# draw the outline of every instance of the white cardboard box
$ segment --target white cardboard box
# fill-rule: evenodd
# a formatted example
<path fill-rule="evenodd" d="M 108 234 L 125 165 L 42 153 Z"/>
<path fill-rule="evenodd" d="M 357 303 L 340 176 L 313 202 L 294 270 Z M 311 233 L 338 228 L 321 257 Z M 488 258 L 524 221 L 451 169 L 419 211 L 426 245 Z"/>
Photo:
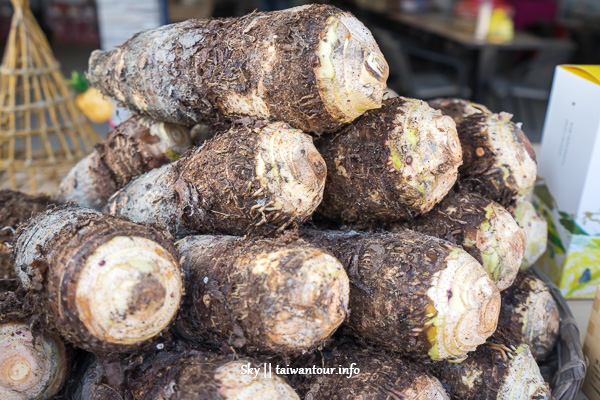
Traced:
<path fill-rule="evenodd" d="M 600 234 L 600 66 L 585 66 L 563 65 L 556 67 L 549 104 L 543 131 L 540 157 L 538 163 L 538 175 L 544 178 L 558 205 L 559 209 L 571 215 L 582 230 L 591 235 Z"/>
<path fill-rule="evenodd" d="M 537 184 L 534 191 L 534 203 L 540 212 L 548 220 L 548 245 L 546 253 L 538 260 L 537 265 L 559 288 L 565 298 L 593 298 L 596 285 L 600 284 L 600 66 L 582 66 L 565 65 L 556 67 L 543 133 L 537 173 L 546 182 Z"/>

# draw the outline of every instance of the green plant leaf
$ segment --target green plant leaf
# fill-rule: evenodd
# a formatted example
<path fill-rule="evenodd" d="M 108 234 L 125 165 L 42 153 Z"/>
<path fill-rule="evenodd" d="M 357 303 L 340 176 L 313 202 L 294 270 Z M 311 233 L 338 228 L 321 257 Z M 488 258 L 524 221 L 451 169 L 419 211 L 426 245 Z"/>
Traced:
<path fill-rule="evenodd" d="M 87 80 L 84 74 L 80 73 L 77 71 L 72 71 L 70 80 L 67 80 L 67 84 L 71 86 L 78 93 L 84 93 L 89 87 L 88 81 Z"/>
<path fill-rule="evenodd" d="M 548 241 L 552 243 L 558 254 L 563 254 L 565 253 L 565 249 L 559 237 L 551 232 L 549 230 L 548 237 Z"/>
<path fill-rule="evenodd" d="M 536 185 L 534 188 L 534 193 L 542 202 L 545 205 L 551 210 L 553 208 L 554 200 L 554 199 L 550 193 L 549 190 L 546 185 Z"/>
<path fill-rule="evenodd" d="M 581 229 L 574 220 L 568 213 L 561 211 L 559 211 L 560 217 L 560 222 L 567 230 L 573 234 L 578 234 L 587 235 L 589 234 L 582 229 Z"/>

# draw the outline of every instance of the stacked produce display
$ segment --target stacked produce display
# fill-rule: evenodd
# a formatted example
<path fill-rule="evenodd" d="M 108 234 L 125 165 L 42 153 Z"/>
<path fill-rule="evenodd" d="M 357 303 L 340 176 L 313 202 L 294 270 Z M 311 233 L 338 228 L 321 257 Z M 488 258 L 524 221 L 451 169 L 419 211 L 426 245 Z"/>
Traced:
<path fill-rule="evenodd" d="M 88 74 L 90 84 L 135 112 L 70 172 L 52 197 L 30 198 L 14 192 L 0 192 L 0 349 L 0 399 L 15 399 L 551 399 L 550 389 L 535 363 L 552 351 L 558 330 L 557 308 L 543 283 L 526 271 L 544 249 L 544 229 L 525 197 L 536 179 L 536 161 L 527 138 L 507 113 L 494 114 L 485 107 L 455 99 L 421 100 L 398 97 L 382 100 L 389 68 L 369 31 L 355 17 L 332 6 L 310 5 L 269 13 L 255 13 L 237 19 L 192 20 L 139 33 L 113 51 L 92 53 Z M 190 129 L 200 123 L 208 125 L 212 138 L 194 146 Z"/>

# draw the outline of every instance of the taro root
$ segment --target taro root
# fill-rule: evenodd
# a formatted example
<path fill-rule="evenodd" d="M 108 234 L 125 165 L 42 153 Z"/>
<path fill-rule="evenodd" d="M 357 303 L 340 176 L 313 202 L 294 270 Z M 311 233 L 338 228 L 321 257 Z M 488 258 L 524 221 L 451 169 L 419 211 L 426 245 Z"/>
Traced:
<path fill-rule="evenodd" d="M 95 359 L 89 363 L 82 375 L 80 380 L 76 384 L 72 398 L 78 400 L 124 400 L 124 396 L 123 389 L 119 387 L 113 387 L 105 381 L 105 376 L 106 372 L 101 363 L 97 359 Z"/>
<path fill-rule="evenodd" d="M 371 343 L 403 354 L 426 359 L 460 361 L 493 334 L 497 324 L 500 307 L 500 294 L 498 289 L 478 262 L 463 250 L 443 240 L 407 230 L 393 233 L 364 233 L 306 230 L 301 233 L 306 240 L 331 252 L 344 265 L 350 280 L 350 314 L 345 324 L 354 335 L 361 337 Z"/>
<path fill-rule="evenodd" d="M 305 400 L 331 399 L 347 400 L 360 399 L 392 399 L 415 400 L 448 400 L 449 397 L 439 381 L 421 366 L 415 362 L 387 355 L 381 351 L 337 338 L 336 342 L 321 352 L 317 352 L 301 357 L 288 366 L 280 365 L 282 372 L 297 372 L 288 376 L 290 383 Z M 302 374 L 302 369 L 311 369 L 313 365 L 321 369 L 322 374 Z"/>
<path fill-rule="evenodd" d="M 471 190 L 497 202 L 504 207 L 510 210 L 518 198 L 530 191 L 536 181 L 537 167 L 536 158 L 530 143 L 518 124 L 511 122 L 511 115 L 506 113 L 494 114 L 489 115 L 481 113 L 469 116 L 456 126 L 463 152 L 463 164 L 460 170 L 460 182 Z"/>
<path fill-rule="evenodd" d="M 11 257 L 11 244 L 16 228 L 32 216 L 45 210 L 47 206 L 54 203 L 50 198 L 44 195 L 33 196 L 20 192 L 9 190 L 0 190 L 0 292 L 17 289 L 17 282 L 14 267 Z"/>
<path fill-rule="evenodd" d="M 176 162 L 151 171 L 137 178 L 111 198 L 107 206 L 111 214 L 125 216 L 136 222 L 150 222 L 176 233 L 193 231 L 201 233 L 221 233 L 242 235 L 251 232 L 269 234 L 303 222 L 308 219 L 321 201 L 326 174 L 325 163 L 313 144 L 310 136 L 281 122 L 273 123 L 258 122 L 252 125 L 236 125 L 227 131 L 218 135 Z"/>
<path fill-rule="evenodd" d="M 177 257 L 177 252 L 168 235 L 155 228 L 133 223 L 123 218 L 112 217 L 92 210 L 71 206 L 64 206 L 39 214 L 18 228 L 15 239 L 15 268 L 21 285 L 39 299 L 42 314 L 48 319 L 48 324 L 58 330 L 65 339 L 79 347 L 96 352 L 131 351 L 165 329 L 178 310 L 182 291 L 182 279 Z"/>
<path fill-rule="evenodd" d="M 65 381 L 67 372 L 69 368 L 69 361 L 65 347 L 62 341 L 57 335 L 47 334 L 34 334 L 30 329 L 29 325 L 21 321 L 1 319 L 0 326 L 0 398 L 4 400 L 39 399 L 50 399 L 58 392 Z"/>
<path fill-rule="evenodd" d="M 327 178 L 323 201 L 317 212 L 330 219 L 352 223 L 391 222 L 427 212 L 446 195 L 456 181 L 462 158 L 462 154 L 454 121 L 420 100 L 397 97 L 384 101 L 383 108 L 365 113 L 362 117 L 333 136 L 323 138 L 316 144 L 327 165 Z"/>
<path fill-rule="evenodd" d="M 537 212 L 533 204 L 529 200 L 519 199 L 512 213 L 515 220 L 523 230 L 525 237 L 525 251 L 521 265 L 521 269 L 526 269 L 532 266 L 546 250 L 548 237 L 548 224 L 545 218 Z"/>
<path fill-rule="evenodd" d="M 256 12 L 239 18 L 204 20 L 194 19 L 138 33 L 115 50 L 93 52 L 89 62 L 88 80 L 100 91 L 133 109 L 159 120 L 190 126 L 201 122 L 212 123 L 221 115 L 229 118 L 248 116 L 263 119 L 286 121 L 296 128 L 315 133 L 331 132 L 370 109 L 379 108 L 389 71 L 387 64 L 369 30 L 351 14 L 328 5 L 307 5 L 269 13 Z"/>
<path fill-rule="evenodd" d="M 555 346 L 558 336 L 560 325 L 559 313 L 557 305 L 546 284 L 529 271 L 520 271 L 513 285 L 502 294 L 502 305 L 499 323 L 508 329 L 524 343 L 528 345 L 534 357 L 538 360 L 542 360 L 548 356 Z"/>
<path fill-rule="evenodd" d="M 158 399 L 175 400 L 299 400 L 298 395 L 286 382 L 272 371 L 252 359 L 234 357 L 230 355 L 221 355 L 193 349 L 184 349 L 176 348 L 172 350 L 160 351 L 144 359 L 144 363 L 131 374 L 128 390 L 130 397 L 137 400 L 153 400 Z M 257 375 L 253 372 L 258 370 Z"/>
<path fill-rule="evenodd" d="M 461 363 L 455 363 L 439 362 L 430 364 L 431 370 L 444 385 L 447 389 L 452 399 L 461 400 L 548 400 L 552 398 L 550 388 L 545 383 L 538 366 L 527 345 L 522 343 L 499 325 L 498 329 L 489 342 L 481 346 Z"/>
<path fill-rule="evenodd" d="M 57 192 L 54 196 L 60 202 L 70 201 L 89 208 L 100 209 L 104 206 L 111 195 L 124 186 L 135 177 L 179 158 L 192 144 L 189 130 L 181 126 L 152 120 L 144 117 L 134 116 L 125 121 L 112 130 L 104 141 L 97 145 L 92 152 L 73 167 L 69 173 L 61 182 Z"/>
<path fill-rule="evenodd" d="M 438 99 L 428 100 L 428 104 L 432 107 L 440 110 L 443 114 L 452 117 L 457 125 L 465 118 L 475 114 L 480 114 L 489 115 L 493 113 L 486 107 L 480 104 L 474 103 L 468 100 L 456 98 L 436 98 Z"/>
<path fill-rule="evenodd" d="M 349 285 L 348 278 L 341 264 L 332 256 L 316 249 L 303 241 L 286 242 L 272 239 L 252 239 L 227 236 L 189 236 L 177 242 L 187 283 L 179 319 L 176 328 L 183 337 L 202 343 L 221 346 L 225 343 L 236 348 L 284 353 L 296 353 L 314 348 L 330 336 L 343 321 L 347 314 Z"/>
<path fill-rule="evenodd" d="M 462 191 L 453 191 L 430 212 L 409 221 L 401 222 L 400 226 L 443 239 L 447 240 L 454 244 L 461 246 L 480 263 L 501 291 L 508 288 L 514 280 L 521 265 L 526 243 L 524 234 L 519 226 L 508 212 L 498 204 L 479 195 Z"/>
<path fill-rule="evenodd" d="M 226 400 L 299 400 L 298 395 L 285 381 L 274 373 L 274 368 L 266 368 L 257 361 L 237 356 L 211 352 L 203 348 L 196 348 L 179 341 L 169 341 L 158 345 L 156 349 L 149 349 L 140 354 L 118 359 L 111 359 L 104 357 L 91 360 L 71 398 L 79 400 Z"/>

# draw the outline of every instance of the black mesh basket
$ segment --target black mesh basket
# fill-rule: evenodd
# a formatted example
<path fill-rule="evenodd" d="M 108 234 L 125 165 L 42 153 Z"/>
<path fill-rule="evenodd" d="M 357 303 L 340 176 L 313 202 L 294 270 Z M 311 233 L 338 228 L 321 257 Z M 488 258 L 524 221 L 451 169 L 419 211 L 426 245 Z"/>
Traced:
<path fill-rule="evenodd" d="M 532 272 L 546 283 L 558 306 L 560 318 L 560 329 L 558 341 L 553 353 L 547 359 L 540 363 L 540 369 L 545 380 L 551 384 L 552 396 L 557 400 L 574 400 L 580 390 L 583 383 L 587 367 L 587 360 L 583 353 L 579 332 L 572 314 L 565 300 L 557 287 L 550 281 L 546 275 L 539 271 L 536 267 L 531 267 Z"/>

